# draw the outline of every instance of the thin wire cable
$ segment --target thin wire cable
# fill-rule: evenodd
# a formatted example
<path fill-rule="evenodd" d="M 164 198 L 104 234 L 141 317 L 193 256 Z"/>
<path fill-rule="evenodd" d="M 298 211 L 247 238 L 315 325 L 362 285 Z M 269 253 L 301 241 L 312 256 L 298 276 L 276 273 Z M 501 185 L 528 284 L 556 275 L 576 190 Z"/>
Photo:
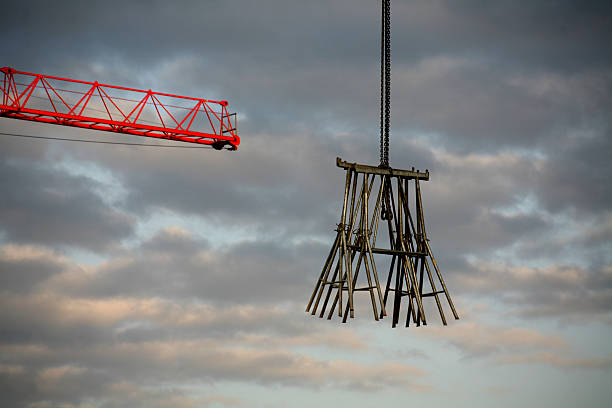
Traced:
<path fill-rule="evenodd" d="M 119 145 L 141 147 L 173 148 L 192 149 L 212 149 L 212 147 L 207 145 L 199 146 L 182 146 L 166 145 L 148 144 L 144 144 L 121 142 L 117 142 L 94 140 L 67 138 L 48 137 L 46 136 L 39 136 L 19 134 L 12 133 L 0 132 L 0 135 L 15 137 L 19 137 L 37 139 L 51 140 L 66 141 L 98 144 Z M 226 150 L 231 150 L 229 149 L 223 149 Z"/>

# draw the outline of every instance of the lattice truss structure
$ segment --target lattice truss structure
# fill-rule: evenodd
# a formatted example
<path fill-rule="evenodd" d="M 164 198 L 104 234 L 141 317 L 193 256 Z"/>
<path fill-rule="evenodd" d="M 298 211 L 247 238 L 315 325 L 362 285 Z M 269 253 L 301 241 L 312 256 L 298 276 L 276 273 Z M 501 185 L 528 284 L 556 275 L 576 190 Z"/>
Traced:
<path fill-rule="evenodd" d="M 399 322 L 402 303 L 407 304 L 405 323 L 406 328 L 412 322 L 418 326 L 427 324 L 424 302 L 426 298 L 433 298 L 443 324 L 447 324 L 442 304 L 445 299 L 455 319 L 459 319 L 443 278 L 433 254 L 426 233 L 419 181 L 429 181 L 429 172 L 393 169 L 388 167 L 377 167 L 344 162 L 337 157 L 337 165 L 346 170 L 346 178 L 342 212 L 336 237 L 308 303 L 306 312 L 330 319 L 336 314 L 344 322 L 355 316 L 355 292 L 366 292 L 369 296 L 374 319 L 379 320 L 386 316 L 390 308 L 392 313 L 392 327 L 396 327 Z M 383 290 L 379 276 L 381 270 L 388 271 L 385 285 Z M 391 305 L 386 301 L 392 296 Z"/>
<path fill-rule="evenodd" d="M 235 113 L 228 113 L 228 101 L 218 101 L 129 88 L 18 71 L 8 67 L 0 68 L 2 74 L 0 116 L 26 120 L 120 133 L 208 145 L 220 149 L 225 147 L 234 151 L 240 143 L 237 128 L 237 117 Z"/>

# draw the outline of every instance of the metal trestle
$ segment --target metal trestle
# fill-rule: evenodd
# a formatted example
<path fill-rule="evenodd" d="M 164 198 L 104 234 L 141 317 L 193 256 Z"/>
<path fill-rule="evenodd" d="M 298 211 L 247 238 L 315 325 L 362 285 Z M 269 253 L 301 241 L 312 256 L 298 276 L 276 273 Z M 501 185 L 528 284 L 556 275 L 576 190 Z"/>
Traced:
<path fill-rule="evenodd" d="M 405 326 L 409 326 L 411 321 L 417 326 L 428 324 L 422 299 L 433 297 L 443 325 L 448 323 L 443 310 L 441 297 L 445 298 L 455 319 L 459 318 L 428 241 L 425 227 L 419 181 L 429 181 L 429 172 L 394 169 L 382 166 L 378 167 L 345 162 L 337 157 L 337 166 L 346 169 L 346 178 L 342 212 L 336 231 L 336 237 L 308 303 L 306 312 L 330 319 L 336 314 L 344 322 L 355 316 L 355 292 L 368 292 L 374 319 L 378 321 L 387 315 L 388 308 L 392 310 L 392 327 L 396 327 L 400 319 L 401 303 L 407 303 Z M 380 285 L 379 270 L 388 271 L 384 288 Z M 392 305 L 386 306 L 390 295 L 393 299 Z M 389 240 L 382 238 L 378 235 L 386 235 Z"/>

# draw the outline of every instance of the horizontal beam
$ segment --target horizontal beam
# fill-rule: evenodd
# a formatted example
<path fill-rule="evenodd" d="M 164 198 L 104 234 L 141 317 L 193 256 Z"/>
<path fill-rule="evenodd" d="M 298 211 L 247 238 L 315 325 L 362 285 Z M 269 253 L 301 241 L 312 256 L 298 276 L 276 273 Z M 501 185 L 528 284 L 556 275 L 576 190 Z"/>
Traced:
<path fill-rule="evenodd" d="M 443 294 L 446 292 L 442 290 L 443 291 L 438 291 L 429 293 L 421 294 L 422 297 L 429 297 L 434 296 L 438 294 Z"/>
<path fill-rule="evenodd" d="M 429 171 L 422 172 L 418 170 L 405 170 L 359 164 L 346 162 L 337 157 L 336 162 L 337 166 L 346 169 L 351 169 L 358 173 L 384 175 L 388 175 L 394 177 L 399 177 L 411 179 L 417 179 L 427 181 L 429 180 Z"/>
<path fill-rule="evenodd" d="M 372 253 L 382 254 L 389 255 L 396 255 L 414 257 L 425 256 L 428 254 L 424 252 L 403 251 L 399 250 L 395 250 L 380 248 L 371 248 Z M 355 245 L 349 245 L 349 248 L 358 251 L 362 250 L 361 246 Z"/>

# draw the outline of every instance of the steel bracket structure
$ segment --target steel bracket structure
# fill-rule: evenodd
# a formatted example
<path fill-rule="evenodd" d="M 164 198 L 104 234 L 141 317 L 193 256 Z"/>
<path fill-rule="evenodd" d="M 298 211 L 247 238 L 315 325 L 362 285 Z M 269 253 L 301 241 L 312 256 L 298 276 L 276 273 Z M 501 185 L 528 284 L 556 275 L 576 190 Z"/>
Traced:
<path fill-rule="evenodd" d="M 406 299 L 407 307 L 405 322 L 407 328 L 412 321 L 416 326 L 427 325 L 425 299 L 433 298 L 443 324 L 447 325 L 441 298 L 445 298 L 455 319 L 459 318 L 430 246 L 426 233 L 420 187 L 420 181 L 429 181 L 429 171 L 403 170 L 382 166 L 377 167 L 346 162 L 337 157 L 337 166 L 346 170 L 343 204 L 340 220 L 336 230 L 337 234 L 306 308 L 306 312 L 330 319 L 336 314 L 345 323 L 355 316 L 355 292 L 366 292 L 369 296 L 374 319 L 378 321 L 387 315 L 387 310 L 392 309 L 392 327 L 398 326 L 402 301 Z M 384 290 L 381 285 L 379 275 L 380 270 L 388 270 Z M 393 299 L 392 305 L 388 306 L 387 301 L 391 294 Z M 380 235 L 388 235 L 388 240 L 380 239 Z M 409 190 L 415 191 L 411 196 Z"/>
<path fill-rule="evenodd" d="M 61 125 L 199 144 L 209 145 L 219 150 L 225 148 L 235 151 L 240 142 L 237 129 L 237 114 L 228 112 L 228 102 L 182 96 L 148 90 L 143 90 L 30 73 L 17 70 L 4 66 L 0 71 L 2 75 L 0 117 L 12 118 Z"/>

